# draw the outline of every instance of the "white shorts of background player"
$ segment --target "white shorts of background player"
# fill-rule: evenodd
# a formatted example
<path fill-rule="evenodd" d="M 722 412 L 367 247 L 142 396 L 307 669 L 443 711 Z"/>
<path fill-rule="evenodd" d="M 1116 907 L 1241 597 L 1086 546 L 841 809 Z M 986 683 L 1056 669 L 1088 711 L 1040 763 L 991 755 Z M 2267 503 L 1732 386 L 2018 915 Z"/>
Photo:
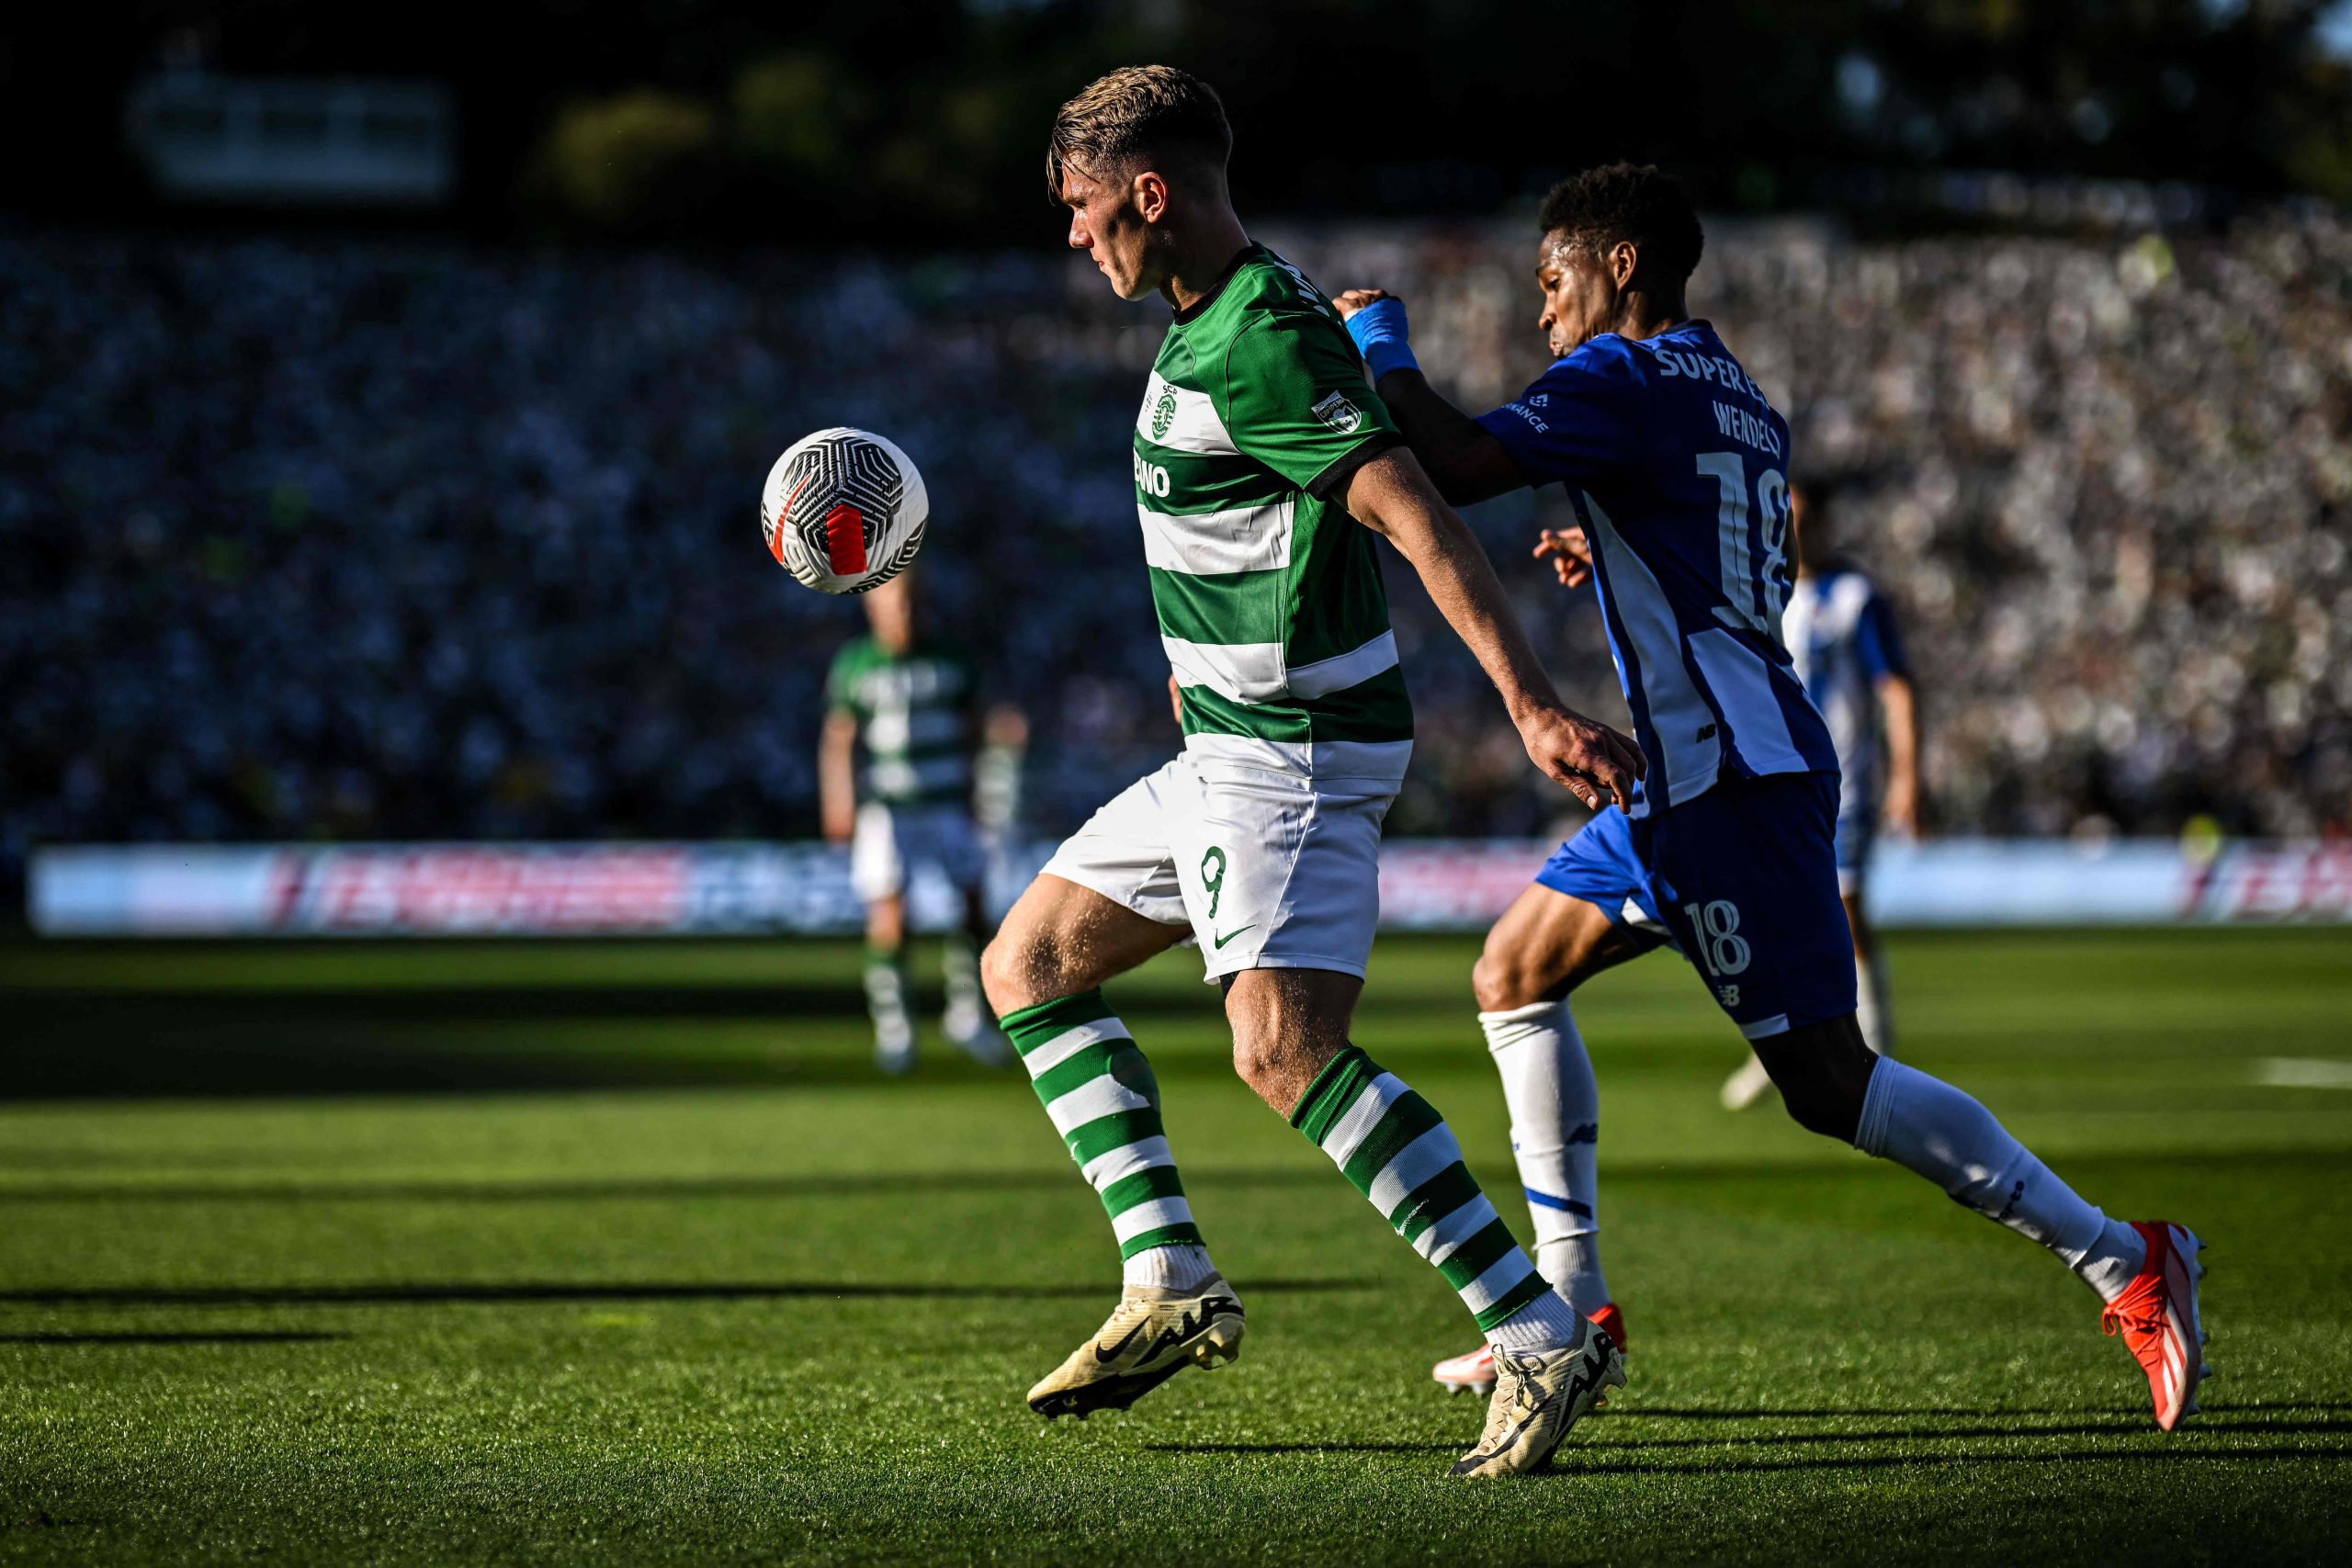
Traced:
<path fill-rule="evenodd" d="M 959 896 L 981 886 L 986 871 L 986 851 L 967 808 L 955 803 L 899 807 L 870 801 L 858 807 L 851 852 L 851 881 L 858 899 L 868 904 L 906 891 L 915 866 L 935 864 Z"/>

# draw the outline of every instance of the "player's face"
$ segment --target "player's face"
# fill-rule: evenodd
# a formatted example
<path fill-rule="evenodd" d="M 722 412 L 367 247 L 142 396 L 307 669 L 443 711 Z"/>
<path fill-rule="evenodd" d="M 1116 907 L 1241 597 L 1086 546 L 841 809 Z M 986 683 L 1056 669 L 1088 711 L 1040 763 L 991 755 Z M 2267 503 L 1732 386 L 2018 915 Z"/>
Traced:
<path fill-rule="evenodd" d="M 1555 244 L 1547 237 L 1540 253 L 1537 280 L 1543 301 L 1539 321 L 1555 358 L 1563 357 L 1609 328 L 1617 303 L 1617 291 L 1612 279 L 1586 251 Z"/>
<path fill-rule="evenodd" d="M 1067 241 L 1071 249 L 1086 251 L 1120 298 L 1133 302 L 1154 293 L 1159 282 L 1148 276 L 1148 225 L 1142 213 L 1134 184 L 1113 179 L 1100 180 L 1075 168 L 1066 166 L 1061 197 L 1072 214 Z"/>

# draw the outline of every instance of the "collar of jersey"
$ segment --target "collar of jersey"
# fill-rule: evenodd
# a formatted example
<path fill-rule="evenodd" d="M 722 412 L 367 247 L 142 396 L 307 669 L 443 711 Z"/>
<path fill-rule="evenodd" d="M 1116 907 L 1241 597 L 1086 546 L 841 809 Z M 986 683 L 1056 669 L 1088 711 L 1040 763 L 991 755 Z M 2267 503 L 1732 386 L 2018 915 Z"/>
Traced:
<path fill-rule="evenodd" d="M 1258 243 L 1251 242 L 1235 256 L 1216 282 L 1192 306 L 1174 311 L 1173 321 L 1177 326 L 1187 326 L 1196 320 L 1216 302 L 1227 287 L 1245 265 L 1262 257 L 1265 248 Z"/>

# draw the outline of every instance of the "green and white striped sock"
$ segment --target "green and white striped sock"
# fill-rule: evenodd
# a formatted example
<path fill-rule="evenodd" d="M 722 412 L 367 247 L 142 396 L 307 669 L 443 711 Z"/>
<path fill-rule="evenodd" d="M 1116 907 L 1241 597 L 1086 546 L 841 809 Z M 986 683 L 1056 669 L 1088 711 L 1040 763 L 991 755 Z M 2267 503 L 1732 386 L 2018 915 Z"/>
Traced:
<path fill-rule="evenodd" d="M 1081 1171 L 1102 1199 L 1121 1248 L 1126 1283 L 1188 1288 L 1216 1274 L 1195 1224 L 1162 1127 L 1157 1082 L 1149 1064 L 1097 989 L 1010 1012 L 999 1021 L 1032 1077 L 1033 1087 Z"/>
<path fill-rule="evenodd" d="M 909 1003 L 910 989 L 903 949 L 892 953 L 869 944 L 866 950 L 863 978 L 869 1013 L 875 1028 L 876 1055 L 888 1065 L 910 1066 L 914 1048 L 913 1030 Z"/>
<path fill-rule="evenodd" d="M 1576 1341 L 1577 1317 L 1544 1280 L 1465 1167 L 1458 1143 L 1439 1113 L 1401 1080 L 1379 1068 L 1360 1048 L 1350 1045 L 1328 1064 L 1292 1112 L 1291 1122 L 1323 1150 L 1390 1224 L 1453 1286 L 1491 1341 L 1516 1348 L 1548 1348 Z"/>

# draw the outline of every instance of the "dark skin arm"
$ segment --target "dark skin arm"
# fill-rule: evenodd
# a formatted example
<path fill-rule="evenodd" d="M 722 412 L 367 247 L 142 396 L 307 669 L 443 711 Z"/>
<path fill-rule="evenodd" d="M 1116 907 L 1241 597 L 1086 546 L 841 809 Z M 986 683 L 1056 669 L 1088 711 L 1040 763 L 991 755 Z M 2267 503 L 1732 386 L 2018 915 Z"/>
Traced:
<path fill-rule="evenodd" d="M 1445 502 L 1464 506 L 1526 487 L 1527 481 L 1501 442 L 1473 418 L 1453 406 L 1417 370 L 1399 368 L 1381 378 L 1375 389 Z M 1355 289 L 1339 296 L 1335 302 L 1343 318 L 1388 295 L 1380 289 Z"/>

